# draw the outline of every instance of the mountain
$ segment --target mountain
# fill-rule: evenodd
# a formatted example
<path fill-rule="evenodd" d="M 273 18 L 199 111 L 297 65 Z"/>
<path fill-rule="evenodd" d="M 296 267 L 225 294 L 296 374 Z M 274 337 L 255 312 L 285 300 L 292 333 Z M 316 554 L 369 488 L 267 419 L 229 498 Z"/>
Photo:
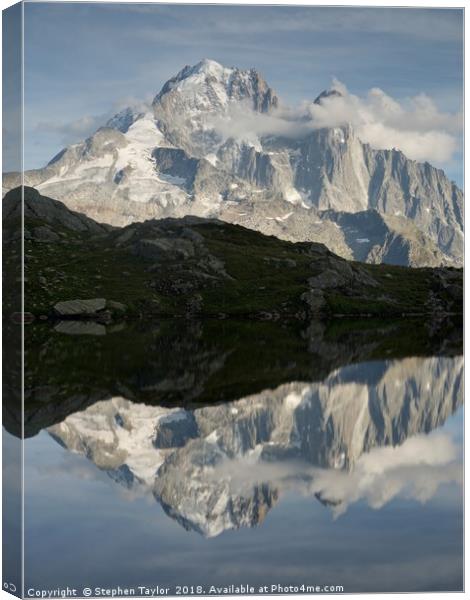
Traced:
<path fill-rule="evenodd" d="M 15 188 L 4 197 L 4 252 L 5 278 L 15 281 L 18 260 L 16 240 L 24 233 L 25 268 L 25 309 L 34 315 L 55 318 L 94 318 L 103 322 L 119 316 L 205 316 L 308 320 L 313 317 L 352 316 L 369 316 L 394 317 L 426 315 L 432 318 L 462 311 L 462 271 L 453 268 L 421 269 L 350 262 L 333 254 L 324 245 L 311 242 L 292 243 L 239 226 L 217 220 L 190 216 L 179 219 L 171 218 L 135 223 L 119 229 L 101 225 L 70 210 L 62 203 L 42 196 L 33 188 L 24 189 L 24 232 L 20 229 L 22 199 L 21 188 Z M 9 311 L 15 301 L 6 290 L 4 310 Z"/>
<path fill-rule="evenodd" d="M 375 150 L 360 140 L 351 125 L 317 130 L 308 114 L 296 115 L 281 103 L 276 94 L 255 69 L 227 68 L 207 58 L 194 66 L 187 66 L 165 84 L 146 110 L 126 108 L 107 122 L 86 140 L 65 148 L 43 168 L 25 172 L 25 183 L 98 221 L 120 226 L 147 219 L 191 215 L 215 218 L 237 224 L 288 240 L 322 242 L 341 257 L 371 262 L 415 266 L 461 265 L 463 253 L 463 193 L 440 169 L 407 159 L 399 150 Z M 336 102 L 342 95 L 334 89 L 319 94 L 313 104 Z M 3 177 L 4 193 L 20 184 L 19 174 L 9 173 Z"/>
<path fill-rule="evenodd" d="M 380 499 L 374 498 L 375 505 L 386 502 L 388 493 L 396 494 L 400 487 L 399 466 L 410 467 L 415 484 L 420 479 L 419 470 L 424 469 L 427 493 L 432 487 L 432 467 L 444 467 L 447 480 L 458 479 L 461 468 L 452 464 L 448 444 L 442 445 L 442 439 L 421 437 L 442 425 L 462 403 L 463 358 L 432 357 L 362 363 L 338 369 L 318 383 L 292 382 L 229 403 L 190 410 L 133 404 L 123 398 L 113 398 L 71 415 L 48 430 L 54 439 L 70 451 L 84 456 L 113 479 L 128 488 L 154 495 L 167 514 L 187 529 L 211 538 L 227 530 L 258 526 L 286 489 L 295 489 L 314 496 L 336 511 L 355 499 L 354 482 L 360 477 L 360 493 L 365 494 L 381 473 Z M 388 469 L 392 480 L 386 486 Z"/>

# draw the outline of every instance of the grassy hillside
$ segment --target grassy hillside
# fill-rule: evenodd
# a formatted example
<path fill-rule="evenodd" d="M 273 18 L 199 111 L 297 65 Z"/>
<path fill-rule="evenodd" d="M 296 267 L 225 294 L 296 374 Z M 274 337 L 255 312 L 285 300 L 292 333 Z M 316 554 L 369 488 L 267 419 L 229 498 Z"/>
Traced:
<path fill-rule="evenodd" d="M 320 244 L 288 242 L 231 224 L 191 217 L 132 224 L 122 229 L 109 228 L 68 210 L 63 204 L 41 196 L 33 189 L 27 187 L 25 201 L 25 309 L 34 315 L 55 318 L 55 303 L 77 299 L 104 298 L 109 303 L 101 315 L 91 315 L 101 319 L 167 316 L 187 316 L 247 317 L 261 319 L 308 319 L 313 317 L 358 316 L 387 317 L 462 313 L 462 271 L 455 268 L 419 269 L 349 262 L 336 256 Z M 16 281 L 18 277 L 19 200 L 20 196 L 18 188 L 6 195 L 4 202 L 4 269 L 7 280 Z M 11 312 L 14 302 L 7 290 L 6 309 Z M 117 311 L 113 301 L 126 305 Z"/>

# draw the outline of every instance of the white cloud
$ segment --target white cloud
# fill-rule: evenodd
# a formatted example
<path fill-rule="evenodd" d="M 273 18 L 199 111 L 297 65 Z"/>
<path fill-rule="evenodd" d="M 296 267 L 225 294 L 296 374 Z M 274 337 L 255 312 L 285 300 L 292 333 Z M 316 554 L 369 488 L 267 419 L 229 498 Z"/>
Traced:
<path fill-rule="evenodd" d="M 364 500 L 371 508 L 378 509 L 397 497 L 413 499 L 423 503 L 431 499 L 441 485 L 451 483 L 462 484 L 463 470 L 459 457 L 459 449 L 449 435 L 440 432 L 429 435 L 417 435 L 407 440 L 400 446 L 376 448 L 361 456 L 351 470 L 322 469 L 301 462 L 283 461 L 277 463 L 259 461 L 254 463 L 251 458 L 225 461 L 216 467 L 213 474 L 213 479 L 228 478 L 234 491 L 240 492 L 260 483 L 267 482 L 281 493 L 290 489 L 312 496 L 317 495 L 331 504 L 331 508 L 335 516 L 343 514 L 351 504 Z"/>
<path fill-rule="evenodd" d="M 259 113 L 251 110 L 248 101 L 245 105 L 243 102 L 232 105 L 226 115 L 211 115 L 206 118 L 206 125 L 215 129 L 223 138 L 227 138 L 231 137 L 248 141 L 256 140 L 260 137 L 275 135 L 290 137 L 300 137 L 309 132 L 308 125 L 300 120 L 298 111 L 293 111 L 287 108 L 283 108 L 270 114 Z"/>
<path fill-rule="evenodd" d="M 67 145 L 81 140 L 88 136 L 101 126 L 112 115 L 87 115 L 75 120 L 67 122 L 49 121 L 42 121 L 37 124 L 36 131 L 42 133 L 53 133 L 58 135 L 61 144 Z"/>
<path fill-rule="evenodd" d="M 242 104 L 234 104 L 225 115 L 207 115 L 206 125 L 213 128 L 225 139 L 232 137 L 258 146 L 260 137 L 275 135 L 297 138 L 307 135 L 313 130 L 325 127 L 338 127 L 351 124 L 361 140 L 376 149 L 399 149 L 409 158 L 422 162 L 427 161 L 440 166 L 448 165 L 455 157 L 459 147 L 463 123 L 463 114 L 442 112 L 428 95 L 420 94 L 405 101 L 398 101 L 378 88 L 373 88 L 363 97 L 352 94 L 343 83 L 333 79 L 332 87 L 342 95 L 324 98 L 320 105 L 309 101 L 294 109 L 284 105 L 269 115 L 255 112 Z M 36 126 L 36 131 L 58 134 L 63 145 L 80 141 L 94 132 L 110 118 L 125 107 L 131 107 L 138 111 L 148 111 L 153 98 L 149 96 L 142 101 L 130 97 L 120 100 L 108 113 L 97 115 L 88 115 L 69 122 L 43 121 Z"/>
<path fill-rule="evenodd" d="M 441 112 L 431 98 L 423 94 L 402 102 L 396 100 L 378 88 L 372 88 L 364 98 L 351 94 L 341 82 L 333 80 L 333 89 L 338 90 L 342 96 L 325 97 L 320 104 L 306 102 L 296 110 L 283 107 L 269 115 L 254 112 L 246 107 L 234 105 L 225 116 L 208 117 L 207 124 L 213 127 L 225 138 L 232 137 L 252 143 L 260 137 L 271 135 L 277 135 L 295 138 L 304 136 L 313 130 L 326 127 L 339 127 L 351 124 L 361 140 L 376 149 L 399 149 L 409 158 L 422 162 L 427 161 L 441 165 L 451 161 L 458 149 L 460 135 L 464 119 L 460 113 L 449 113 Z"/>
<path fill-rule="evenodd" d="M 348 92 L 347 88 L 336 80 L 332 86 L 343 95 L 323 99 L 321 104 L 310 104 L 307 109 L 311 117 L 313 127 L 334 127 L 351 123 L 362 141 L 378 149 L 399 149 L 409 158 L 421 161 L 443 163 L 451 160 L 458 147 L 458 136 L 462 128 L 463 119 L 461 114 L 456 114 L 440 112 L 432 99 L 425 95 L 421 94 L 404 102 L 399 102 L 378 88 L 372 88 L 364 99 Z"/>
<path fill-rule="evenodd" d="M 37 132 L 58 134 L 61 144 L 67 145 L 81 141 L 92 134 L 99 128 L 105 125 L 109 119 L 122 110 L 129 107 L 138 112 L 144 112 L 149 110 L 153 97 L 148 96 L 141 100 L 129 96 L 118 101 L 108 112 L 97 115 L 87 115 L 71 121 L 66 121 L 60 122 L 56 120 L 50 121 L 40 121 L 35 128 Z"/>
<path fill-rule="evenodd" d="M 457 448 L 449 436 L 439 433 L 430 436 L 419 435 L 407 440 L 400 446 L 375 449 L 361 456 L 351 472 L 328 470 L 318 474 L 312 486 L 322 497 L 340 502 L 334 509 L 336 515 L 343 513 L 349 505 L 362 499 L 366 500 L 369 506 L 376 509 L 380 508 L 397 496 L 414 499 L 421 502 L 425 502 L 432 498 L 440 486 L 446 483 L 462 483 L 462 466 L 457 460 Z"/>

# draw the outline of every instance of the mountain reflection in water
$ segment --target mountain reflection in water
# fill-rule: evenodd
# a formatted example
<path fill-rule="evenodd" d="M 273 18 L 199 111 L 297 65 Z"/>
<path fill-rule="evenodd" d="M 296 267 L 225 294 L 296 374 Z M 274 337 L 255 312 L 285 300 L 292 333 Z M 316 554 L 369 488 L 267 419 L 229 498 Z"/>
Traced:
<path fill-rule="evenodd" d="M 259 525 L 286 488 L 315 496 L 339 515 L 351 503 L 363 498 L 376 509 L 401 492 L 420 500 L 429 498 L 441 483 L 460 482 L 462 475 L 457 449 L 451 439 L 435 431 L 462 403 L 463 358 L 433 357 L 361 363 L 335 370 L 320 383 L 291 382 L 233 402 L 191 410 L 135 404 L 121 397 L 99 402 L 49 428 L 48 432 L 67 449 L 85 456 L 122 486 L 154 495 L 167 513 L 187 529 L 212 537 L 226 530 Z"/>
<path fill-rule="evenodd" d="M 170 321 L 128 324 L 118 330 L 110 327 L 104 336 L 68 334 L 39 323 L 26 328 L 25 395 L 25 496 L 26 576 L 28 585 L 137 585 L 145 581 L 163 584 L 267 584 L 275 574 L 280 584 L 339 583 L 348 591 L 458 590 L 462 588 L 462 340 L 460 323 L 345 321 L 289 325 L 269 322 L 225 321 Z M 3 420 L 9 433 L 18 435 L 21 418 L 21 399 L 7 391 Z"/>

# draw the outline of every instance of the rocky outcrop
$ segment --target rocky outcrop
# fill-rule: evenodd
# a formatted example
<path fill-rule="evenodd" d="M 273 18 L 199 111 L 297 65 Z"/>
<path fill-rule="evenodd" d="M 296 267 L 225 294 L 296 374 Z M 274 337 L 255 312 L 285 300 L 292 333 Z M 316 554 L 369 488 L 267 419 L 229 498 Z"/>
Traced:
<path fill-rule="evenodd" d="M 52 311 L 49 315 L 49 318 L 80 321 L 87 320 L 94 320 L 96 324 L 101 323 L 105 324 L 112 322 L 113 318 L 122 318 L 128 310 L 127 306 L 121 302 L 111 301 L 101 298 L 95 298 L 91 299 L 72 299 L 60 301 L 55 304 Z M 103 326 L 95 327 L 90 323 L 71 324 L 64 321 L 59 321 L 54 330 L 64 333 L 85 334 L 105 334 L 106 330 Z M 44 277 L 43 287 L 47 286 L 47 279 Z"/>
<path fill-rule="evenodd" d="M 355 213 L 339 212 L 331 210 L 323 212 L 321 217 L 338 225 L 344 233 L 346 242 L 355 260 L 376 264 L 382 263 L 418 267 L 423 264 L 436 267 L 449 262 L 436 244 L 410 221 L 402 216 L 392 216 L 381 213 L 376 210 L 368 210 Z"/>
<path fill-rule="evenodd" d="M 106 300 L 102 298 L 98 298 L 94 299 L 78 299 L 59 302 L 54 305 L 54 310 L 57 315 L 61 317 L 91 317 L 95 316 L 106 307 Z"/>
<path fill-rule="evenodd" d="M 98 223 L 84 215 L 71 210 L 63 203 L 41 195 L 34 188 L 24 187 L 22 192 L 20 187 L 6 194 L 3 200 L 2 213 L 4 234 L 9 238 L 15 235 L 21 235 L 20 230 L 22 210 L 25 218 L 28 222 L 35 222 L 35 226 L 25 228 L 25 239 L 31 238 L 38 241 L 53 242 L 58 240 L 62 237 L 60 229 L 64 228 L 72 232 L 88 234 L 104 234 L 110 231 L 112 227 Z M 15 230 L 14 223 L 17 227 Z"/>

